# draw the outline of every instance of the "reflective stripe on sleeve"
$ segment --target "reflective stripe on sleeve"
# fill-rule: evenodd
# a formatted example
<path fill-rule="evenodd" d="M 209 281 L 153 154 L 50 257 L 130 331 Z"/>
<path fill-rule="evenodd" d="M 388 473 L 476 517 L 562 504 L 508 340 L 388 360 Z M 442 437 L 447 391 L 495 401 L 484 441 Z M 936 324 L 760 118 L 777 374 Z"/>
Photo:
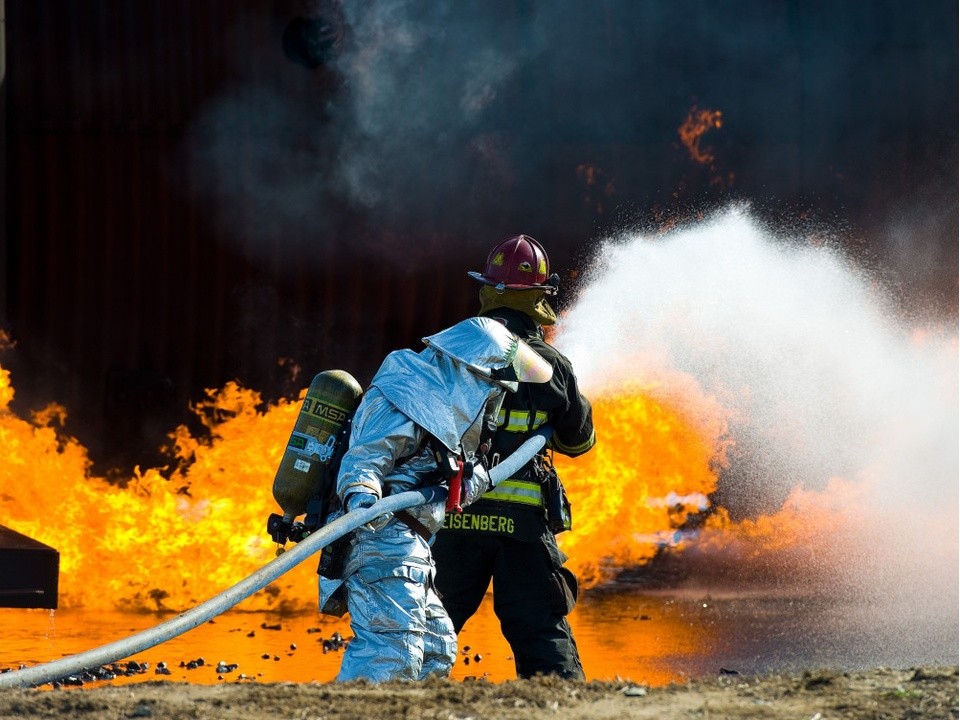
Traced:
<path fill-rule="evenodd" d="M 504 480 L 494 488 L 483 495 L 483 499 L 503 501 L 536 506 L 542 506 L 542 497 L 539 483 L 517 480 Z"/>
<path fill-rule="evenodd" d="M 565 454 L 581 454 L 585 452 L 595 445 L 596 441 L 595 432 L 591 432 L 590 437 L 584 442 L 577 445 L 566 445 L 558 440 L 555 434 L 550 438 L 550 447 Z"/>
<path fill-rule="evenodd" d="M 508 415 L 501 409 L 498 419 L 498 425 L 499 429 L 511 432 L 525 432 L 532 429 L 537 429 L 546 423 L 548 417 L 546 412 L 540 411 L 535 412 L 532 425 L 530 422 L 530 411 L 511 410 Z"/>

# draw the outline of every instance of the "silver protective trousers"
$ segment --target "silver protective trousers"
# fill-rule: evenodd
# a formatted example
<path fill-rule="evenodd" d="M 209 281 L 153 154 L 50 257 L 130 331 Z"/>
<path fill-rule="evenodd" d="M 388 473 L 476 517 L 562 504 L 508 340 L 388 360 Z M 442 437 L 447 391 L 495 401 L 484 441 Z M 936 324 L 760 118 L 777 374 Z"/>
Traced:
<path fill-rule="evenodd" d="M 435 568 L 428 543 L 396 518 L 376 532 L 363 528 L 356 530 L 345 566 L 345 587 L 353 637 L 346 649 L 337 681 L 346 681 L 364 678 L 376 682 L 395 680 L 418 680 L 433 676 L 447 677 L 456 661 L 457 643 L 453 626 L 434 588 Z"/>

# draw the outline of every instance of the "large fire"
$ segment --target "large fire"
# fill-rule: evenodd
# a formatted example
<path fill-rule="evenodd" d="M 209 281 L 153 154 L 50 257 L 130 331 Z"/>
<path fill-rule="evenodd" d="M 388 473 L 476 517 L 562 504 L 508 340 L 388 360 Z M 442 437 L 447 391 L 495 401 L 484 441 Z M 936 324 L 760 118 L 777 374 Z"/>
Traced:
<path fill-rule="evenodd" d="M 614 391 L 609 389 L 593 400 L 598 443 L 592 452 L 573 460 L 556 456 L 556 466 L 573 502 L 574 531 L 560 536 L 561 546 L 570 557 L 570 566 L 587 586 L 611 579 L 619 570 L 648 562 L 663 545 L 673 544 L 674 532 L 686 522 L 689 515 L 706 509 L 709 494 L 716 490 L 717 472 L 726 463 L 727 419 L 723 408 L 688 384 L 686 393 L 665 398 L 662 387 L 628 384 Z"/>
<path fill-rule="evenodd" d="M 269 562 L 277 551 L 265 528 L 267 516 L 278 509 L 272 495 L 272 481 L 304 396 L 265 404 L 257 391 L 232 383 L 210 391 L 192 408 L 207 431 L 196 437 L 183 425 L 170 432 L 169 463 L 161 468 L 140 468 L 120 482 L 93 475 L 87 449 L 64 432 L 67 410 L 55 403 L 23 419 L 9 408 L 15 392 L 9 372 L 0 366 L 0 522 L 57 549 L 61 554 L 60 606 L 143 611 L 182 611 L 219 593 Z M 594 450 L 576 459 L 554 457 L 574 508 L 573 530 L 558 537 L 571 567 L 586 588 L 607 582 L 623 570 L 643 566 L 666 547 L 681 549 L 693 568 L 702 557 L 705 568 L 746 579 L 743 568 L 771 579 L 790 577 L 801 582 L 867 570 L 862 548 L 890 545 L 888 524 L 878 520 L 886 510 L 877 506 L 872 467 L 863 468 L 848 478 L 832 477 L 823 490 L 806 490 L 799 483 L 780 508 L 769 514 L 733 522 L 723 507 L 712 505 L 733 443 L 730 426 L 741 420 L 688 374 L 645 366 L 643 382 L 622 379 L 636 374 L 607 373 L 609 384 L 591 388 L 598 442 Z M 244 610 L 312 610 L 316 602 L 316 564 L 309 560 L 239 605 Z"/>
<path fill-rule="evenodd" d="M 196 438 L 183 425 L 170 433 L 170 464 L 161 468 L 139 468 L 121 483 L 92 475 L 87 449 L 63 432 L 67 411 L 55 404 L 24 420 L 9 409 L 15 391 L 8 371 L 0 367 L 0 440 L 4 455 L 0 473 L 0 516 L 8 527 L 57 548 L 61 554 L 61 607 L 182 610 L 209 598 L 270 561 L 277 550 L 265 530 L 266 516 L 277 510 L 271 483 L 300 405 L 298 398 L 265 405 L 256 391 L 232 383 L 211 391 L 193 409 L 209 432 Z M 630 386 L 594 399 L 599 443 L 591 453 L 574 460 L 555 458 L 575 509 L 574 530 L 560 537 L 572 567 L 588 586 L 609 579 L 620 569 L 647 562 L 691 512 L 702 510 L 717 481 L 716 471 L 724 462 L 726 424 L 723 410 L 714 401 L 686 393 L 686 405 L 664 401 L 648 387 Z M 316 602 L 315 565 L 311 560 L 241 605 L 244 609 L 309 608 Z"/>

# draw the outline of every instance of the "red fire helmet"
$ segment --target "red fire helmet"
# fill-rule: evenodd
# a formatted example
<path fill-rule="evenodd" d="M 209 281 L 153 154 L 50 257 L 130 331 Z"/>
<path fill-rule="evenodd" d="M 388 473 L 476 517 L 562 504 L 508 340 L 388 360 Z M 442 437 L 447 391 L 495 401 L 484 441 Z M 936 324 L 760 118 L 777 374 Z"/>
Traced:
<path fill-rule="evenodd" d="M 556 291 L 556 284 L 548 284 L 549 270 L 549 260 L 543 247 L 532 237 L 521 234 L 507 239 L 496 245 L 489 253 L 483 273 L 471 271 L 467 275 L 485 284 L 494 286 L 499 290 L 509 289 L 513 290 L 542 289 L 551 294 Z"/>

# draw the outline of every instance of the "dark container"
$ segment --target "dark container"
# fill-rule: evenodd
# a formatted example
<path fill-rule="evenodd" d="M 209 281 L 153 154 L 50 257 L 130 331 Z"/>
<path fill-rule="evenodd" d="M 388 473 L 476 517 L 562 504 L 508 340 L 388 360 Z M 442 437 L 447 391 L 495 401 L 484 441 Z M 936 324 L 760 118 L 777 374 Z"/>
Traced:
<path fill-rule="evenodd" d="M 56 608 L 58 603 L 59 553 L 53 548 L 6 527 L 0 525 L 0 607 L 33 608 Z"/>

